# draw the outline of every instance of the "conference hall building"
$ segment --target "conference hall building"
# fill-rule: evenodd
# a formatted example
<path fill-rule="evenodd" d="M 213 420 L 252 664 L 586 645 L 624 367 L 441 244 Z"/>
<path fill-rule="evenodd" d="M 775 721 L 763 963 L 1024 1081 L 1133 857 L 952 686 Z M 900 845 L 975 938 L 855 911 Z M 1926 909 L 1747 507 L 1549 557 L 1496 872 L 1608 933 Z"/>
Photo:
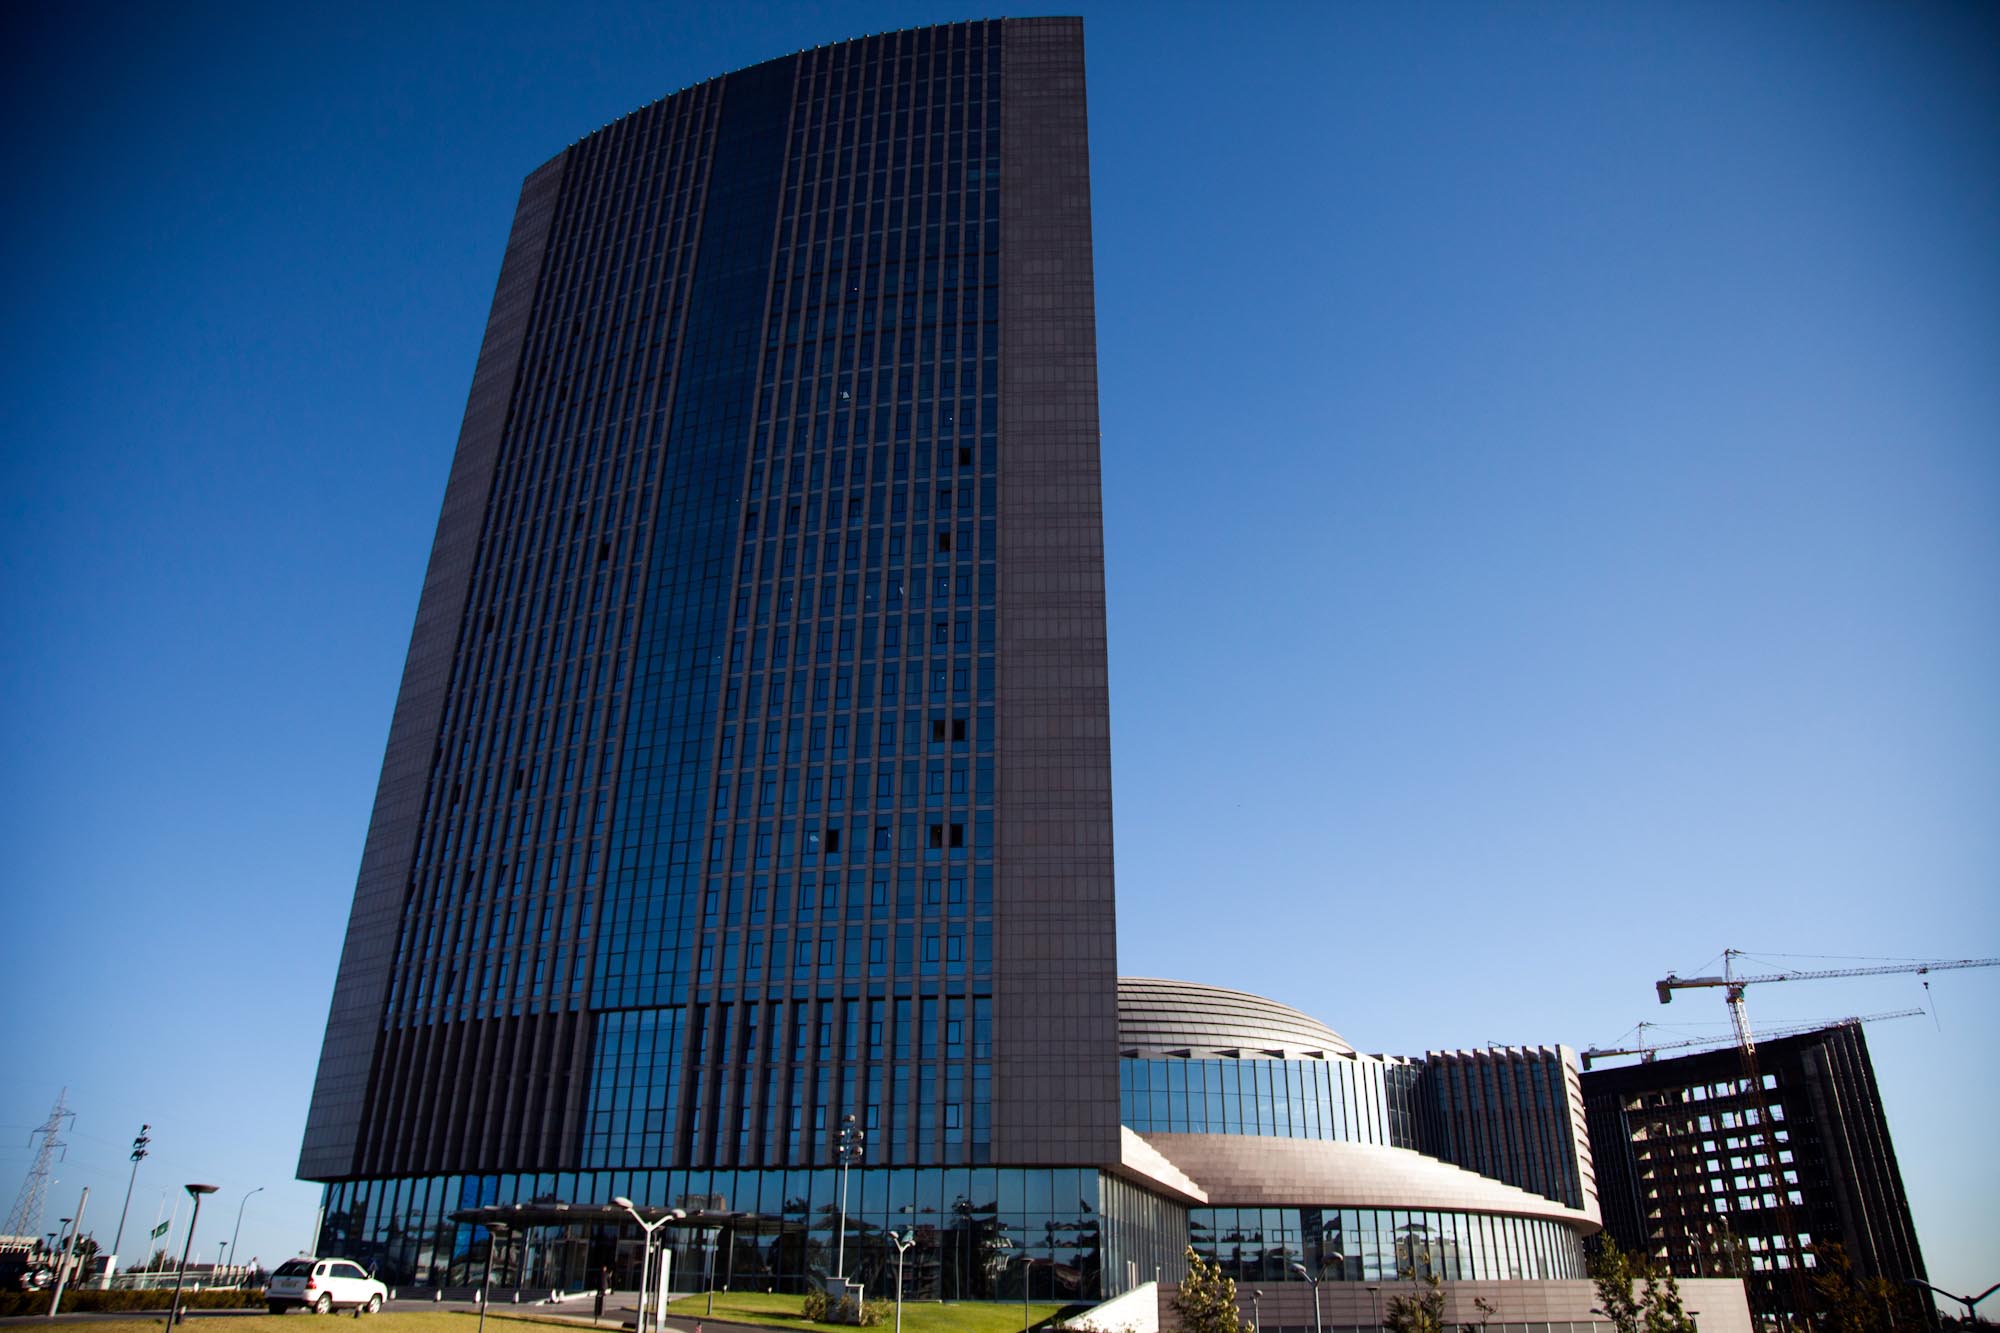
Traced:
<path fill-rule="evenodd" d="M 1263 1323 L 1310 1328 L 1310 1290 L 1293 1265 L 1323 1277 L 1328 1321 L 1372 1326 L 1399 1280 L 1437 1273 L 1461 1302 L 1491 1298 L 1514 1323 L 1589 1326 L 1581 1243 L 1600 1226 L 1574 1061 L 1560 1047 L 1376 1057 L 1285 1005 L 1206 985 L 1117 976 L 1089 163 L 1080 20 L 975 21 L 873 36 L 794 54 L 682 90 L 580 139 L 528 176 L 518 203 L 446 488 L 367 836 L 300 1157 L 300 1177 L 325 1184 L 319 1252 L 371 1263 L 395 1285 L 582 1288 L 604 1268 L 636 1287 L 643 1240 L 618 1198 L 666 1224 L 676 1284 L 799 1291 L 835 1272 L 886 1296 L 897 1270 L 891 1233 L 912 1233 L 905 1288 L 911 1298 L 1149 1300 L 1182 1277 L 1190 1244 L 1264 1295 Z"/>

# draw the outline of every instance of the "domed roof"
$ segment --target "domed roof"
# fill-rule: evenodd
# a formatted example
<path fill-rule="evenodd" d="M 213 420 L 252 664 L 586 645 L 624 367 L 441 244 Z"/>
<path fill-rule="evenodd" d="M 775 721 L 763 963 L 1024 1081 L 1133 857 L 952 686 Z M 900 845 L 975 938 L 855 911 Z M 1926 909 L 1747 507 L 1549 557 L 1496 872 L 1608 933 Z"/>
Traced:
<path fill-rule="evenodd" d="M 1120 1052 L 1150 1054 L 1181 1051 L 1196 1057 L 1212 1052 L 1336 1055 L 1354 1055 L 1354 1048 L 1332 1028 L 1290 1007 L 1250 993 L 1196 983 L 1150 978 L 1120 977 L 1118 983 Z"/>

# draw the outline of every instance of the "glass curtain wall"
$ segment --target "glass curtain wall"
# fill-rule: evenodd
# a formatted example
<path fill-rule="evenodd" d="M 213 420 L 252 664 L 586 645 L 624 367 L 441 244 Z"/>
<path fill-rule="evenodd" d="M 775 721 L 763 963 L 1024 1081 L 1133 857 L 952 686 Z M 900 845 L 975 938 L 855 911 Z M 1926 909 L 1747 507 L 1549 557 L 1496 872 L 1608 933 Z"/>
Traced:
<path fill-rule="evenodd" d="M 1573 1229 L 1551 1220 L 1456 1212 L 1325 1207 L 1321 1208 L 1198 1208 L 1189 1210 L 1190 1242 L 1196 1251 L 1220 1263 L 1224 1275 L 1241 1282 L 1266 1283 L 1299 1280 L 1289 1267 L 1294 1261 L 1325 1272 L 1327 1280 L 1385 1282 L 1433 1273 L 1446 1280 L 1561 1280 L 1587 1277 L 1580 1241 Z"/>
<path fill-rule="evenodd" d="M 1123 1123 L 1139 1132 L 1241 1134 L 1416 1147 L 1413 1111 L 1418 1066 L 1366 1057 L 1285 1060 L 1150 1058 L 1121 1058 L 1121 1114 Z"/>
<path fill-rule="evenodd" d="M 342 1182 L 328 1187 L 320 1251 L 373 1266 L 392 1285 L 476 1285 L 490 1260 L 496 1285 L 579 1289 L 607 1266 L 620 1286 L 636 1286 L 640 1253 L 636 1226 L 535 1227 L 495 1243 L 484 1228 L 451 1222 L 451 1213 L 476 1207 L 561 1200 L 603 1203 L 624 1195 L 648 1208 L 697 1207 L 756 1216 L 731 1232 L 696 1226 L 670 1228 L 675 1290 L 700 1291 L 708 1283 L 740 1290 L 804 1291 L 813 1276 L 834 1272 L 839 1226 L 839 1173 L 835 1170 L 599 1172 Z M 917 1237 L 905 1260 L 904 1292 L 909 1299 L 1020 1300 L 1025 1282 L 1030 1299 L 1072 1301 L 1101 1296 L 1106 1232 L 1116 1237 L 1118 1260 L 1113 1290 L 1122 1290 L 1128 1260 L 1150 1281 L 1157 1265 L 1178 1265 L 1186 1242 L 1186 1213 L 1126 1183 L 1086 1168 L 855 1169 L 849 1181 L 846 1242 L 848 1276 L 884 1298 L 894 1292 L 896 1251 L 887 1236 L 908 1227 Z"/>

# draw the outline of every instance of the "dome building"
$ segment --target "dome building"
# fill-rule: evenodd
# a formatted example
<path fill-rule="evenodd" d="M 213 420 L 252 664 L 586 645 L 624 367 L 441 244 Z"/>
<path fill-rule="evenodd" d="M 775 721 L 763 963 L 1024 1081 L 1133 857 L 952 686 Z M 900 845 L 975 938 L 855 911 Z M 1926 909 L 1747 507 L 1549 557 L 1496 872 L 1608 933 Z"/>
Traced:
<path fill-rule="evenodd" d="M 1135 1293 L 1097 1318 L 1105 1328 L 1152 1313 L 1171 1322 L 1172 1284 L 1183 1276 L 1190 1247 L 1235 1280 L 1245 1312 L 1264 1333 L 1381 1326 L 1385 1302 L 1436 1276 L 1445 1292 L 1447 1322 L 1577 1333 L 1597 1326 L 1583 1243 L 1602 1228 L 1574 1053 L 1568 1047 L 1507 1047 L 1430 1053 L 1418 1059 L 1362 1053 L 1330 1026 L 1274 1000 L 1208 984 L 1137 977 L 1120 978 L 1119 997 L 1120 1117 L 1126 1138 L 1125 1164 L 1154 1194 L 1173 1192 L 1181 1205 L 1147 1238 L 1158 1248 L 1148 1273 L 1137 1253 L 1123 1253 L 1126 1273 L 1107 1273 L 1106 1289 Z M 1740 1283 L 1717 1281 L 1689 1285 L 1711 1329 L 1749 1329 Z M 1120 1260 L 1124 1245 L 1107 1218 L 1107 1271 Z M 1141 1287 L 1146 1276 L 1166 1284 L 1154 1293 Z"/>
<path fill-rule="evenodd" d="M 1361 1054 L 1333 1028 L 1284 1005 L 1255 995 L 1204 984 L 1126 977 L 1119 984 L 1121 1122 L 1200 1190 L 1188 1211 L 1188 1242 L 1240 1282 L 1289 1282 L 1296 1262 L 1333 1280 L 1379 1282 L 1413 1270 L 1455 1280 L 1579 1279 L 1584 1276 L 1582 1240 L 1600 1228 L 1574 1063 L 1563 1048 L 1518 1048 L 1412 1059 Z M 1518 1168 L 1491 1175 L 1451 1158 L 1458 1146 L 1484 1140 Z"/>

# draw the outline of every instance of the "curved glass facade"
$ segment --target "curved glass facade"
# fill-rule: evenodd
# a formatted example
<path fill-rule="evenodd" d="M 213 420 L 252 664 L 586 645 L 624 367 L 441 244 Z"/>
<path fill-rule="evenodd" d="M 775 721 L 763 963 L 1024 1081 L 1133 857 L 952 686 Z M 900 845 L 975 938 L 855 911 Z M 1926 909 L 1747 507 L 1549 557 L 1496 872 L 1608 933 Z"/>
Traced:
<path fill-rule="evenodd" d="M 1122 1122 L 1138 1132 L 1241 1134 L 1377 1144 L 1400 1147 L 1415 1147 L 1414 1089 L 1420 1067 L 1370 1058 L 1267 1060 L 1124 1057 L 1119 1064 Z"/>
<path fill-rule="evenodd" d="M 1199 1208 L 1189 1210 L 1190 1245 L 1221 1265 L 1224 1275 L 1241 1282 L 1269 1283 L 1300 1280 L 1288 1265 L 1297 1261 L 1317 1270 L 1323 1265 L 1327 1280 L 1383 1282 L 1413 1273 L 1434 1273 L 1447 1280 L 1561 1280 L 1587 1277 L 1580 1239 L 1574 1230 L 1556 1221 L 1460 1212 L 1326 1207 L 1322 1208 Z"/>
<path fill-rule="evenodd" d="M 804 1291 L 811 1276 L 834 1272 L 841 1182 L 837 1168 L 788 1171 L 605 1171 L 544 1175 L 446 1176 L 329 1185 L 321 1250 L 371 1265 L 392 1285 L 476 1286 L 490 1260 L 494 1285 L 579 1290 L 607 1266 L 621 1289 L 638 1286 L 641 1246 L 637 1226 L 597 1224 L 530 1227 L 498 1247 L 483 1227 L 452 1222 L 454 1212 L 483 1206 L 538 1203 L 605 1204 L 622 1195 L 649 1209 L 681 1207 L 749 1215 L 735 1231 L 670 1226 L 675 1291 L 699 1291 L 709 1282 L 737 1290 Z M 886 1233 L 912 1227 L 918 1239 L 905 1258 L 904 1293 L 909 1299 L 1021 1299 L 1024 1275 L 1029 1298 L 1065 1301 L 1095 1297 L 1106 1255 L 1122 1270 L 1123 1231 L 1150 1256 L 1159 1221 L 1136 1209 L 1135 1191 L 1090 1169 L 878 1168 L 852 1171 L 847 1195 L 846 1268 L 849 1277 L 885 1297 L 894 1290 L 896 1252 Z"/>

